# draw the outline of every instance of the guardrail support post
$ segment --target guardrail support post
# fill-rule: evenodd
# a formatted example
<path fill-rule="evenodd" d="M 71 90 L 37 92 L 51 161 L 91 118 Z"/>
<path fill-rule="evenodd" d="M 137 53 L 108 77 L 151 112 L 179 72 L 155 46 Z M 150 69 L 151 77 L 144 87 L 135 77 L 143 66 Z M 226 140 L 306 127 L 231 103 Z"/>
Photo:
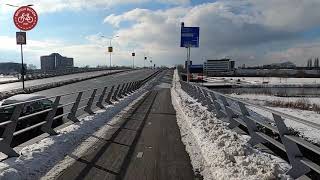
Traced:
<path fill-rule="evenodd" d="M 113 95 L 112 100 L 117 101 L 118 101 L 117 97 L 119 92 L 120 86 L 121 85 L 118 85 Z"/>
<path fill-rule="evenodd" d="M 208 102 L 208 98 L 206 93 L 205 90 L 199 87 L 200 92 L 200 96 L 201 102 L 200 102 L 202 106 L 205 106 L 209 104 Z"/>
<path fill-rule="evenodd" d="M 108 94 L 108 95 L 105 101 L 107 103 L 110 105 L 114 104 L 111 102 L 111 100 L 112 94 L 114 90 L 115 86 L 112 86 L 112 87 L 109 93 Z"/>
<path fill-rule="evenodd" d="M 133 93 L 132 92 L 133 82 L 130 82 L 129 85 L 127 92 L 129 94 Z"/>
<path fill-rule="evenodd" d="M 75 102 L 71 110 L 69 116 L 68 114 L 67 118 L 76 123 L 77 122 L 79 122 L 78 117 L 77 119 L 76 115 L 78 108 L 79 105 L 83 94 L 83 92 L 79 92 L 79 93 Z"/>
<path fill-rule="evenodd" d="M 251 139 L 247 142 L 253 146 L 257 144 L 266 142 L 266 140 L 265 140 L 256 134 L 256 133 L 258 130 L 256 123 L 249 119 L 247 116 L 251 116 L 250 115 L 246 107 L 242 102 L 238 102 L 238 104 L 240 108 L 243 118 L 244 122 L 246 123 L 249 134 L 251 138 L 249 138 Z"/>
<path fill-rule="evenodd" d="M 217 101 L 217 99 L 216 95 L 212 92 L 210 92 L 210 95 L 212 99 L 212 101 L 216 111 L 216 116 L 217 118 L 221 118 L 227 116 L 220 110 L 222 109 L 220 105 Z"/>
<path fill-rule="evenodd" d="M 239 126 L 241 124 L 237 122 L 232 119 L 236 117 L 236 114 L 234 113 L 230 107 L 229 103 L 228 103 L 226 98 L 223 96 L 221 95 L 219 96 L 223 103 L 225 110 L 227 114 L 228 119 L 230 124 L 227 126 L 231 129 L 233 129 Z"/>
<path fill-rule="evenodd" d="M 136 90 L 136 86 L 137 82 L 133 82 L 132 88 L 132 92 L 134 92 Z"/>
<path fill-rule="evenodd" d="M 127 89 L 128 94 L 132 94 L 132 92 L 133 82 L 130 82 L 129 84 L 128 91 Z"/>
<path fill-rule="evenodd" d="M 124 85 L 123 83 L 118 93 L 117 97 L 119 98 L 123 98 L 123 91 L 125 86 L 125 82 Z"/>
<path fill-rule="evenodd" d="M 106 108 L 103 106 L 103 101 L 108 87 L 104 87 L 104 88 L 101 95 L 100 94 L 99 100 L 96 104 L 96 106 L 102 109 Z"/>
<path fill-rule="evenodd" d="M 126 85 L 123 91 L 123 95 L 126 96 L 128 95 L 128 91 L 129 83 L 126 83 Z"/>
<path fill-rule="evenodd" d="M 58 108 L 61 97 L 62 96 L 57 96 L 55 99 L 55 100 L 52 106 L 52 110 L 47 114 L 46 119 L 45 119 L 47 123 L 42 126 L 41 129 L 42 131 L 47 133 L 51 135 L 51 136 L 53 135 L 57 135 L 58 133 L 53 130 L 52 127 L 52 126 L 54 119 L 55 116 Z"/>
<path fill-rule="evenodd" d="M 92 107 L 93 103 L 97 90 L 98 89 L 94 89 L 92 94 L 89 100 L 88 101 L 87 105 L 84 110 L 86 112 L 91 115 L 94 114 L 96 114 L 92 111 Z"/>
<path fill-rule="evenodd" d="M 296 143 L 291 141 L 284 136 L 289 134 L 289 131 L 287 127 L 288 126 L 286 126 L 282 117 L 273 113 L 274 120 L 279 131 L 279 134 L 282 142 L 285 147 L 287 156 L 289 160 L 292 167 L 287 173 L 289 175 L 293 178 L 295 179 L 309 172 L 310 170 L 310 168 L 302 163 L 300 162 L 300 158 L 298 157 L 303 157 L 303 155 L 300 150 Z"/>
<path fill-rule="evenodd" d="M 20 104 L 16 106 L 10 119 L 11 123 L 6 126 L 5 130 L 2 135 L 3 139 L 0 143 L 0 151 L 7 155 L 9 157 L 18 157 L 19 155 L 14 149 L 10 147 L 13 139 L 13 135 L 15 131 L 20 115 L 24 107 L 24 105 L 22 104 Z"/>

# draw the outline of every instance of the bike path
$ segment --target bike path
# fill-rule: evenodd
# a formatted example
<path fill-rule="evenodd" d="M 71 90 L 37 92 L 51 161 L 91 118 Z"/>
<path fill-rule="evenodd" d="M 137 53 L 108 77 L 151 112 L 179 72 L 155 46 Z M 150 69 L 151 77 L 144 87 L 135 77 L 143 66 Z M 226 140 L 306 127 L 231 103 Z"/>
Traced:
<path fill-rule="evenodd" d="M 127 113 L 121 121 L 115 124 L 109 124 L 115 129 L 104 137 L 96 137 L 101 139 L 86 153 L 82 156 L 77 158 L 77 161 L 71 166 L 62 172 L 56 179 L 66 180 L 81 179 L 112 179 L 116 180 L 121 179 L 131 180 L 164 179 L 168 180 L 173 179 L 183 179 L 187 180 L 195 179 L 189 157 L 181 140 L 180 132 L 176 120 L 176 114 L 171 101 L 171 94 L 168 84 L 159 86 L 150 92 Z M 168 81 L 172 74 L 168 74 L 166 81 Z"/>

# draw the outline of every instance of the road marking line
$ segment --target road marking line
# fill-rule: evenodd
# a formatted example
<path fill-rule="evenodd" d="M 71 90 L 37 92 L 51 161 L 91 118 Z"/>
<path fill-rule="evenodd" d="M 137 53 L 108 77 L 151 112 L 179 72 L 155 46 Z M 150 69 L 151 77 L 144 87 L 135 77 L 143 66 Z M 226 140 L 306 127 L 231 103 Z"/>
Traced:
<path fill-rule="evenodd" d="M 137 155 L 137 158 L 142 158 L 143 156 L 143 152 L 139 152 Z"/>

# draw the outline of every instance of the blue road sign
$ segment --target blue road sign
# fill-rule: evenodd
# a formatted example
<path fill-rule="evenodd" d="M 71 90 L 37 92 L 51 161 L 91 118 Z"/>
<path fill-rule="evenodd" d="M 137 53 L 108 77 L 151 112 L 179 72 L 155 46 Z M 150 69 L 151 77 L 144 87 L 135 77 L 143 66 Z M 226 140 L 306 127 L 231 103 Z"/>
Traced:
<path fill-rule="evenodd" d="M 181 47 L 199 47 L 199 36 L 200 28 L 198 27 L 183 27 L 182 25 L 181 30 Z"/>

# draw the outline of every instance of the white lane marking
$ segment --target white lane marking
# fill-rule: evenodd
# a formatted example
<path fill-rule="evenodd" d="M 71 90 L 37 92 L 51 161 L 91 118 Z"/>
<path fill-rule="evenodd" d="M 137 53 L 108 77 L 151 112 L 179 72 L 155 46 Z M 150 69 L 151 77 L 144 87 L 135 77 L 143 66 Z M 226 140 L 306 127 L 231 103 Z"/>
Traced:
<path fill-rule="evenodd" d="M 142 158 L 143 156 L 143 152 L 139 152 L 137 155 L 137 158 Z"/>

